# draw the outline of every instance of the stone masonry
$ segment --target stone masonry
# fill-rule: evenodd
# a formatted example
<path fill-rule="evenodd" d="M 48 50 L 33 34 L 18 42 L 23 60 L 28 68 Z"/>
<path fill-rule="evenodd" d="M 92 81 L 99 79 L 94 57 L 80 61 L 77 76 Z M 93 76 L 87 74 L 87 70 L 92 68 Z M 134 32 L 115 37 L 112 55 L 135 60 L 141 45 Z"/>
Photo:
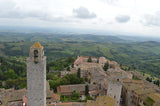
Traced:
<path fill-rule="evenodd" d="M 114 82 L 116 83 L 111 82 L 113 83 L 109 83 L 108 89 L 107 92 L 107 96 L 108 96 L 115 99 L 115 106 L 119 106 L 120 105 L 120 101 L 121 95 L 122 85 L 119 83 Z"/>
<path fill-rule="evenodd" d="M 27 60 L 27 92 L 28 102 L 28 106 L 46 106 L 46 58 L 43 53 L 43 48 L 39 42 L 36 42 L 30 49 L 30 56 Z"/>

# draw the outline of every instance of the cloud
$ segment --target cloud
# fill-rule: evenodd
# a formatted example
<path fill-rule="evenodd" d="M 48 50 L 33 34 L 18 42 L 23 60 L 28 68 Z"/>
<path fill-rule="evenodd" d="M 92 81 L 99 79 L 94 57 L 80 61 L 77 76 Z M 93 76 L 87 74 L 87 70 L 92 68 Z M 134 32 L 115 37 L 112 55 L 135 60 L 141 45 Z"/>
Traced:
<path fill-rule="evenodd" d="M 130 16 L 126 15 L 120 15 L 116 17 L 115 20 L 120 23 L 125 23 L 129 21 L 130 20 Z"/>
<path fill-rule="evenodd" d="M 111 5 L 114 5 L 118 3 L 120 1 L 118 0 L 99 0 L 105 3 L 107 3 Z"/>
<path fill-rule="evenodd" d="M 0 18 L 16 19 L 32 18 L 47 19 L 48 17 L 48 19 L 52 17 L 49 13 L 44 12 L 40 10 L 26 10 L 22 8 L 21 8 L 12 0 L 4 0 L 6 1 L 2 0 L 4 1 L 0 1 Z"/>
<path fill-rule="evenodd" d="M 77 18 L 88 19 L 96 18 L 97 17 L 95 13 L 93 11 L 92 13 L 90 12 L 89 11 L 87 8 L 80 6 L 82 7 L 80 7 L 77 9 L 73 9 L 73 12 Z"/>
<path fill-rule="evenodd" d="M 144 15 L 143 19 L 139 22 L 143 23 L 144 25 L 151 26 L 160 26 L 160 11 L 158 11 L 154 14 L 148 14 Z"/>
<path fill-rule="evenodd" d="M 18 19 L 19 20 L 28 19 L 33 20 L 31 19 L 35 20 L 33 19 L 39 20 L 53 22 L 55 23 L 62 22 L 60 23 L 65 22 L 69 22 L 74 21 L 70 19 L 70 18 L 58 15 L 53 15 L 53 13 L 51 13 L 45 10 L 42 10 L 42 8 L 34 9 L 26 9 L 22 7 L 19 7 L 16 2 L 13 1 L 15 0 L 2 0 L 4 1 L 0 1 L 0 19 L 12 19 L 10 20 L 16 19 L 14 20 Z"/>
<path fill-rule="evenodd" d="M 7 10 L 12 8 L 13 9 L 16 5 L 16 3 L 10 0 L 1 0 L 0 3 L 0 11 L 3 10 Z"/>

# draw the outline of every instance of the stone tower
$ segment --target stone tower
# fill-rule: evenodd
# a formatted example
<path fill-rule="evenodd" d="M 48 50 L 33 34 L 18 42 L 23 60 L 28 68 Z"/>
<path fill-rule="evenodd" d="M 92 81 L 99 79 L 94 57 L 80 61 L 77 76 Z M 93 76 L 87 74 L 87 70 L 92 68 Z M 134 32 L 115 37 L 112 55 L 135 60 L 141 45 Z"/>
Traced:
<path fill-rule="evenodd" d="M 30 56 L 27 60 L 27 92 L 28 102 L 28 106 L 46 106 L 46 57 L 44 55 L 43 46 L 38 42 L 37 42 L 32 46 L 30 48 L 30 52 L 29 54 Z"/>

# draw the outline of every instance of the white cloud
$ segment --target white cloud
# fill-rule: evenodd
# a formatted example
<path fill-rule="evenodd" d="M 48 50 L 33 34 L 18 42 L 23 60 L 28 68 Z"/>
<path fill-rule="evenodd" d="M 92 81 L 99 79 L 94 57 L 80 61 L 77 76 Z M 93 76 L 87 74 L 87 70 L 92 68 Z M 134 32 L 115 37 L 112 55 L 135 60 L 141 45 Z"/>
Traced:
<path fill-rule="evenodd" d="M 144 15 L 143 19 L 141 21 L 144 25 L 149 26 L 160 26 L 160 11 L 158 11 L 154 14 L 148 14 Z"/>
<path fill-rule="evenodd" d="M 116 5 L 117 4 L 119 0 L 101 0 L 102 2 L 107 3 L 112 5 Z"/>

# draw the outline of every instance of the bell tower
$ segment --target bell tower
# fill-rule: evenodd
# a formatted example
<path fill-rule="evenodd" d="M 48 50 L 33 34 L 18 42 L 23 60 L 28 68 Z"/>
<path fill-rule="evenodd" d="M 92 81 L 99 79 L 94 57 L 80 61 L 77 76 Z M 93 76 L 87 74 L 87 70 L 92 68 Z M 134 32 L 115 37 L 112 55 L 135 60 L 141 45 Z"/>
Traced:
<path fill-rule="evenodd" d="M 37 42 L 32 46 L 30 47 L 30 51 L 29 56 L 30 56 L 27 60 L 27 92 L 28 102 L 28 106 L 46 106 L 46 56 L 44 56 L 43 46 L 38 42 Z"/>

